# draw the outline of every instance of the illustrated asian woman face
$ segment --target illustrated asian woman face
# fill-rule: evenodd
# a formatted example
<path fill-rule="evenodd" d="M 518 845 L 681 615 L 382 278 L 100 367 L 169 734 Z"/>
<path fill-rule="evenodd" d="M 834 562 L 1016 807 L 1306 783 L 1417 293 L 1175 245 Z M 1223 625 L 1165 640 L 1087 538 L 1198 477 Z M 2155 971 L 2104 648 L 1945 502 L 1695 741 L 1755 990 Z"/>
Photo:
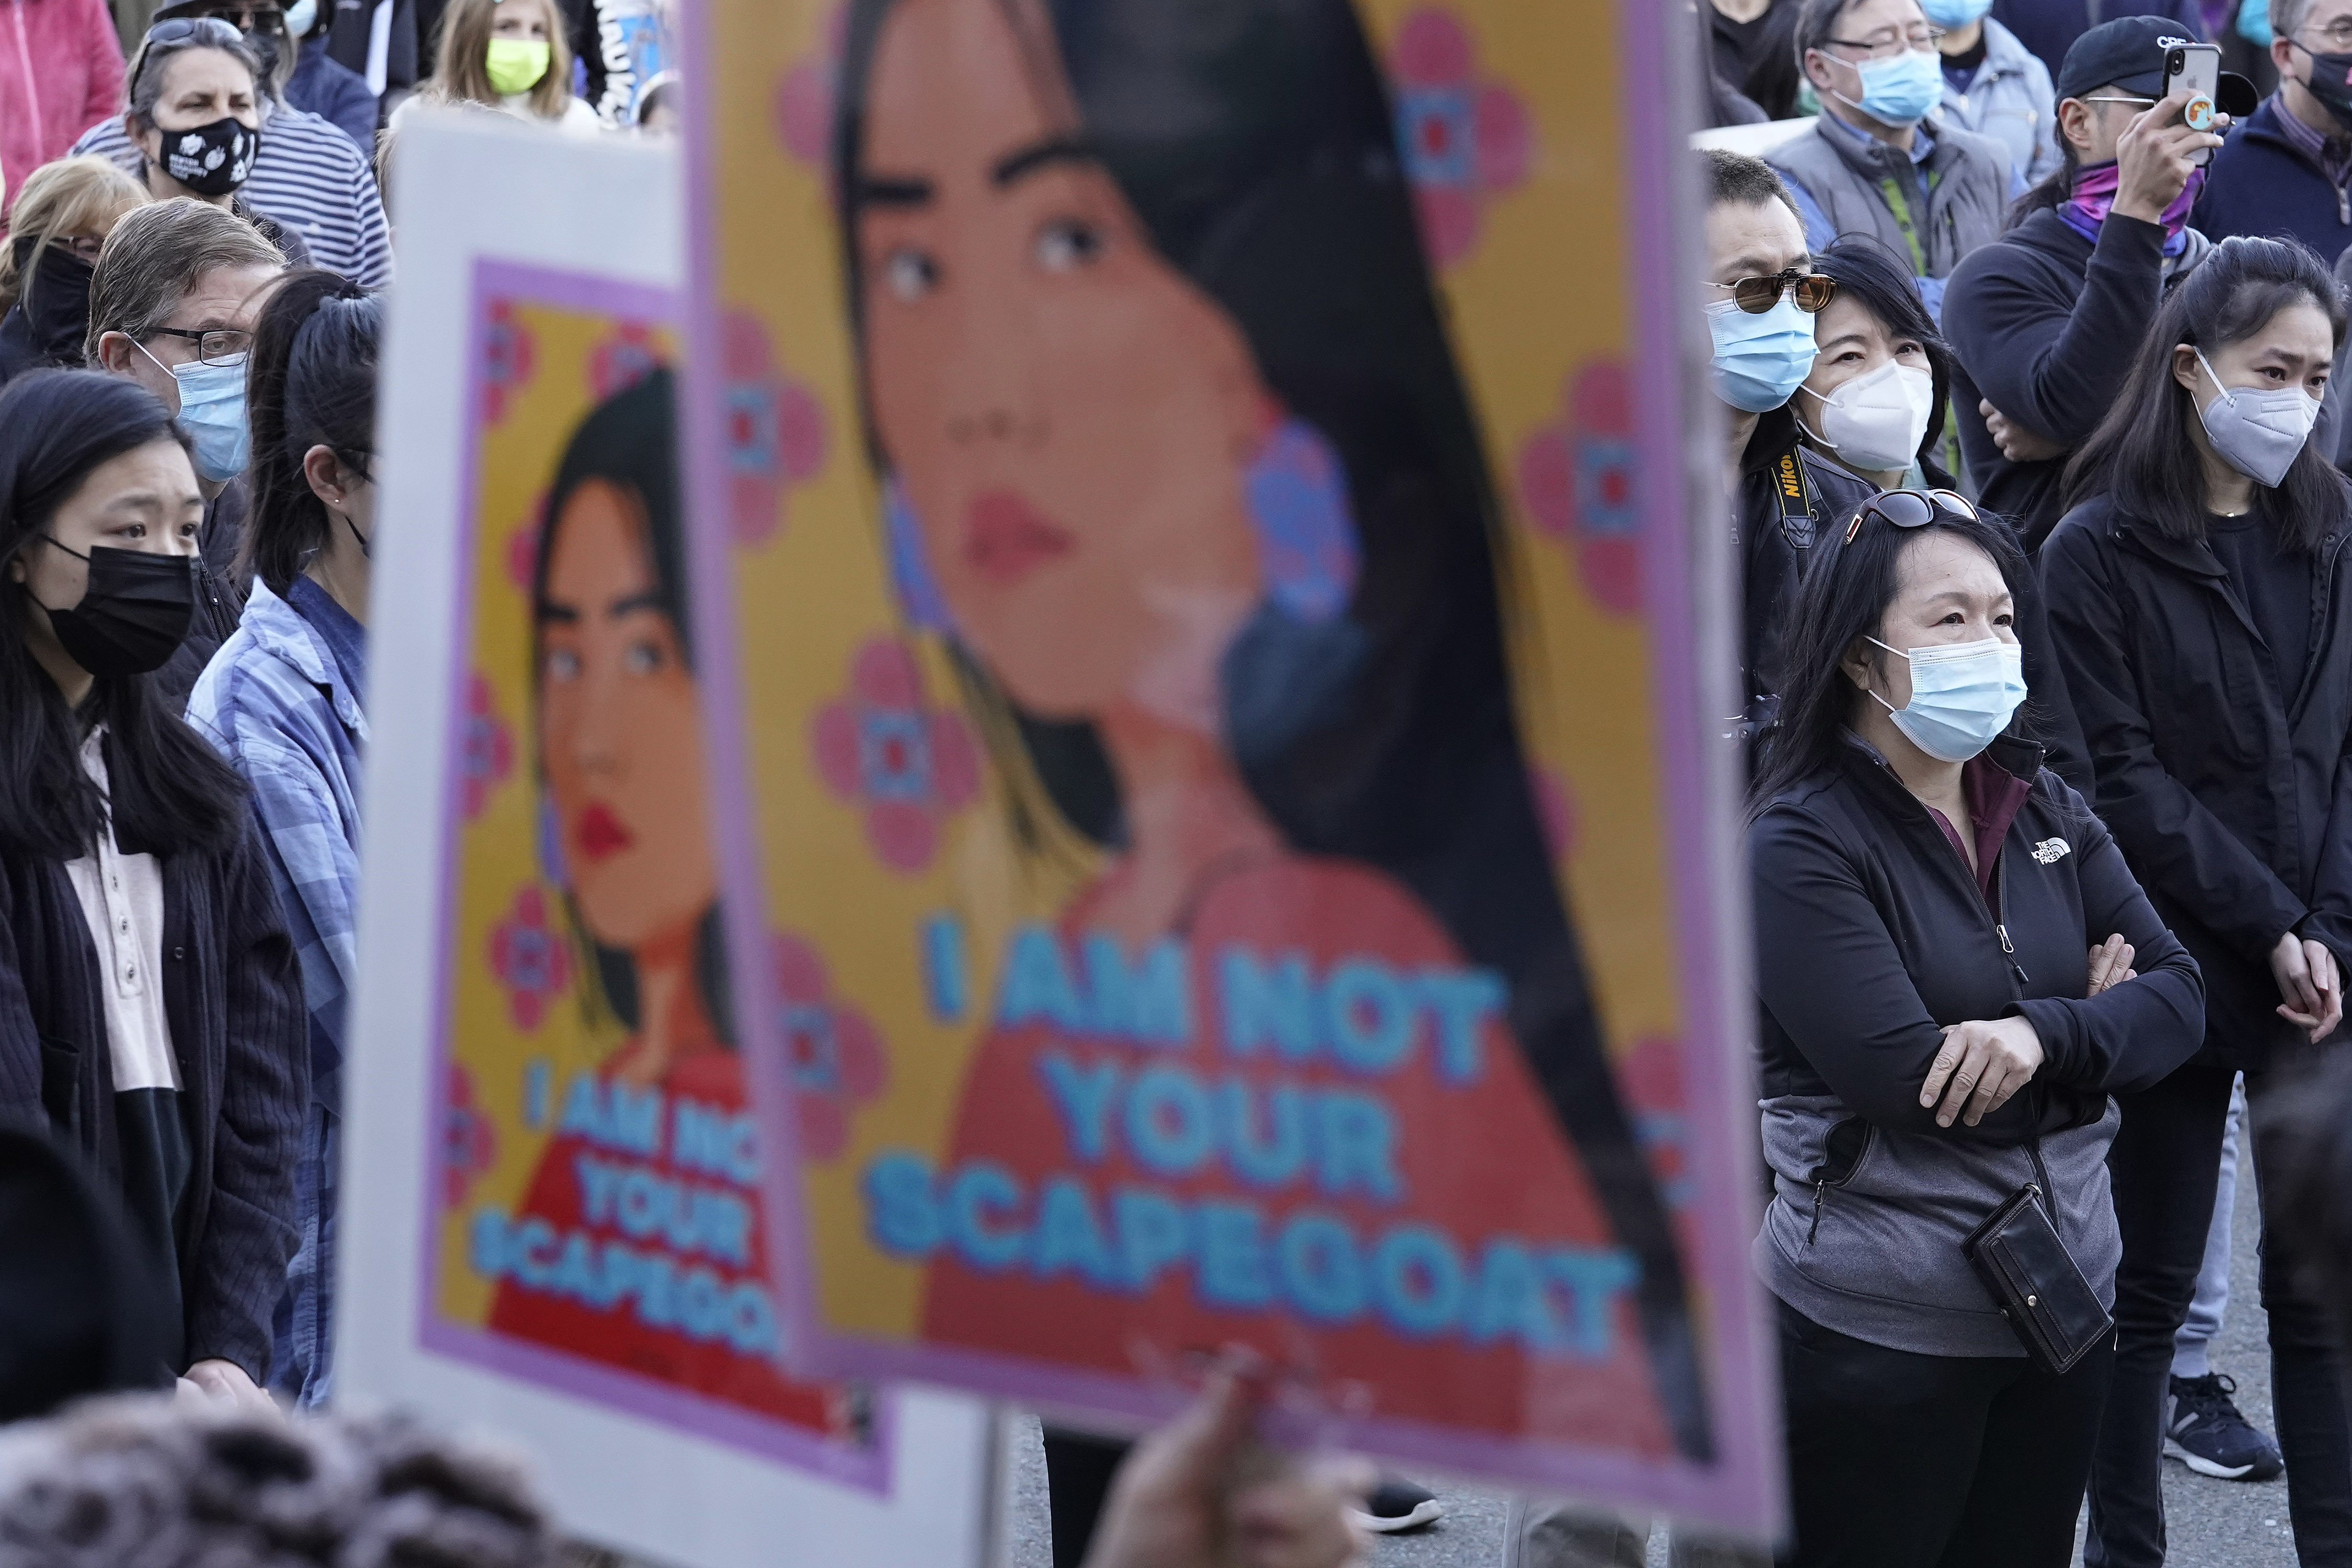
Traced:
<path fill-rule="evenodd" d="M 667 939 L 686 939 L 716 897 L 716 872 L 709 847 L 697 693 L 675 626 L 661 605 L 650 563 L 644 509 L 635 491 L 593 479 L 571 493 L 556 523 L 540 614 L 539 739 L 572 893 L 590 932 L 605 946 L 632 949 Z"/>
<path fill-rule="evenodd" d="M 1261 598 L 1261 563 L 1244 499 L 1244 472 L 1270 427 L 1272 405 L 1237 324 L 1159 254 L 1109 174 L 1090 155 L 1041 9 L 1023 0 L 900 0 L 884 24 L 868 84 L 856 223 L 866 379 L 881 446 L 917 521 L 928 563 L 960 636 L 1025 710 L 1053 719 L 1094 718 L 1129 705 L 1178 721 L 1214 722 L 1217 659 Z"/>

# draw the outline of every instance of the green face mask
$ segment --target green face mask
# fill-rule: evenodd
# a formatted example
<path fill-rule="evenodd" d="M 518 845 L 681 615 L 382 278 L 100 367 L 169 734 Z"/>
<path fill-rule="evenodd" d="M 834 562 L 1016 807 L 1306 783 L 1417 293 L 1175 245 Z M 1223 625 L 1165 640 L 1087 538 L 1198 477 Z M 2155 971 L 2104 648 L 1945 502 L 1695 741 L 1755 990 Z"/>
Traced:
<path fill-rule="evenodd" d="M 529 91 L 545 77 L 551 66 L 551 46 L 547 41 L 494 37 L 488 41 L 486 62 L 488 79 L 495 91 L 509 96 Z"/>

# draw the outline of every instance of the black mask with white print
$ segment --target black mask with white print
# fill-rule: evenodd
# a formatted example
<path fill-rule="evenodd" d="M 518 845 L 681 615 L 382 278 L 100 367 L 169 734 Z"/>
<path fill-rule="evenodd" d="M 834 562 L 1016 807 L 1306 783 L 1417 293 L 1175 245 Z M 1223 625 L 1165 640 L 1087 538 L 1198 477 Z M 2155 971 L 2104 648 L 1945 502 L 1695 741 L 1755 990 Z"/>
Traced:
<path fill-rule="evenodd" d="M 249 175 L 258 149 L 258 130 L 227 117 L 187 130 L 160 130 L 163 169 L 173 179 L 200 195 L 225 196 L 242 187 Z"/>

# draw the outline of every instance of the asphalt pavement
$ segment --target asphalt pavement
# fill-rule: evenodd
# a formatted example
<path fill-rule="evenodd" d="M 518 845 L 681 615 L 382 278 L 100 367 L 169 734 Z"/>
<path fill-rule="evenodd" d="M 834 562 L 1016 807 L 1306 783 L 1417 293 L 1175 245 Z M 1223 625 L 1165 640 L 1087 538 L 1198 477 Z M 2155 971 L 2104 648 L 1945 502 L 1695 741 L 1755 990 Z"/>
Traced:
<path fill-rule="evenodd" d="M 2214 1480 L 2165 1460 L 2169 1568 L 2294 1568 L 2284 1479 L 2262 1484 Z M 2273 1430 L 2265 1320 L 2255 1286 L 2257 1226 L 2251 1171 L 2242 1163 L 2233 1233 L 2232 1293 L 2222 1333 L 2211 1348 L 2212 1367 L 2235 1378 L 2241 1410 L 2266 1432 Z M 1370 1568 L 1500 1568 L 1506 1501 L 1501 1494 L 1421 1477 L 1446 1501 L 1447 1515 L 1427 1530 L 1378 1540 Z M 1007 1424 L 1011 1462 L 1004 1521 L 1008 1568 L 1051 1568 L 1045 1471 L 1034 1420 L 1017 1416 Z M 1666 1564 L 1666 1530 L 1653 1531 L 1649 1557 L 1654 1568 Z"/>

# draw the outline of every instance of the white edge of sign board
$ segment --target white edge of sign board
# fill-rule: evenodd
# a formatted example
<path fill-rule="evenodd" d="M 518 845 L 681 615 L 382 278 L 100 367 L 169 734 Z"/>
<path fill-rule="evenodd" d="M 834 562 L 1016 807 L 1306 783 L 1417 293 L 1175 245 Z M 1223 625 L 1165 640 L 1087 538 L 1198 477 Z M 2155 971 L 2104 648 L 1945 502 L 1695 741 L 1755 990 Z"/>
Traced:
<path fill-rule="evenodd" d="M 379 408 L 385 528 L 371 624 L 372 691 L 354 1025 L 344 1092 L 338 1289 L 338 1401 L 402 1405 L 520 1446 L 567 1531 L 687 1568 L 855 1563 L 861 1568 L 954 1568 L 985 1562 L 993 1532 L 996 1423 L 979 1401 L 917 1389 L 894 1389 L 892 1491 L 880 1496 L 426 1350 L 418 1341 L 425 1182 L 415 1155 L 428 1145 L 439 912 L 443 906 L 444 775 L 456 636 L 467 399 L 451 368 L 467 363 L 473 266 L 484 258 L 671 289 L 683 286 L 685 248 L 680 159 L 674 148 L 635 142 L 566 138 L 480 115 L 439 115 L 405 124 L 394 158 L 400 272 L 392 298 Z"/>
<path fill-rule="evenodd" d="M 1733 125 L 1692 132 L 1689 142 L 1696 149 L 1717 148 L 1761 158 L 1812 128 L 1816 121 L 1812 116 L 1793 119 Z"/>

